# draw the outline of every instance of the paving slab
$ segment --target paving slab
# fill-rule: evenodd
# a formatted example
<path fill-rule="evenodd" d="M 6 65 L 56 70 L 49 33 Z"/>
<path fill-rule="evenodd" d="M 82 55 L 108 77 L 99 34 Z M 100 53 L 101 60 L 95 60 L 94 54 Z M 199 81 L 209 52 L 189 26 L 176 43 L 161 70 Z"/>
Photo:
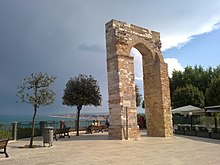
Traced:
<path fill-rule="evenodd" d="M 95 165 L 99 164 L 112 165 L 140 165 L 144 164 L 155 165 L 187 165 L 191 164 L 196 165 L 220 165 L 220 140 L 187 136 L 175 136 L 171 138 L 147 137 L 145 131 L 142 131 L 140 140 L 136 141 L 130 140 L 108 140 L 108 133 L 106 132 L 102 133 L 86 134 L 82 131 L 78 137 L 73 133 L 70 138 L 66 137 L 53 142 L 53 146 L 49 147 L 46 143 L 46 147 L 43 147 L 43 137 L 38 137 L 34 139 L 34 144 L 38 146 L 38 147 L 32 149 L 19 147 L 29 144 L 29 139 L 23 139 L 15 141 L 10 141 L 7 148 L 9 158 L 5 158 L 4 154 L 0 154 L 0 165 L 58 165 L 62 164 L 73 165 Z"/>

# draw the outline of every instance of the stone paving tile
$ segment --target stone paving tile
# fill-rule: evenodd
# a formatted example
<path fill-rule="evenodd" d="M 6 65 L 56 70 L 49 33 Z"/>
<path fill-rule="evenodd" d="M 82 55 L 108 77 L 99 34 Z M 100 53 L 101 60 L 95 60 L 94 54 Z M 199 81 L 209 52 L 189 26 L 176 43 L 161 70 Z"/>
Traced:
<path fill-rule="evenodd" d="M 29 139 L 24 139 L 16 141 L 10 141 L 7 148 L 10 157 L 5 159 L 3 154 L 0 154 L 0 165 L 46 165 L 50 164 L 57 165 L 63 164 L 72 165 L 79 165 L 83 164 L 90 165 L 104 164 L 109 165 L 131 165 L 139 165 L 143 164 L 156 165 L 184 165 L 188 164 L 199 165 L 216 165 L 220 164 L 220 140 L 208 139 L 196 137 L 179 136 L 175 136 L 172 138 L 160 138 L 148 137 L 144 135 L 141 137 L 139 141 L 132 141 L 108 140 L 107 133 L 85 134 L 82 133 L 78 138 L 74 134 L 69 138 L 60 139 L 54 142 L 52 147 L 43 147 L 42 141 L 42 137 L 35 138 L 34 144 L 42 147 L 34 148 L 35 149 L 23 148 L 17 148 L 29 143 Z M 145 135 L 145 132 L 141 133 Z"/>

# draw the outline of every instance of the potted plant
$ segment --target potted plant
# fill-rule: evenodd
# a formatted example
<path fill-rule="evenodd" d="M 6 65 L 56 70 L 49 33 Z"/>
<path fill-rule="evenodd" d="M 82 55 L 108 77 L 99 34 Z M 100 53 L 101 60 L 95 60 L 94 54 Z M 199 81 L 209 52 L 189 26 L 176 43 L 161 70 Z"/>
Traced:
<path fill-rule="evenodd" d="M 209 138 L 210 137 L 210 133 L 207 127 L 198 127 L 198 129 L 199 129 L 196 133 L 197 136 L 202 137 Z"/>
<path fill-rule="evenodd" d="M 185 135 L 191 136 L 195 136 L 196 135 L 195 126 L 194 128 L 193 126 L 191 130 L 191 126 L 186 126 Z"/>
<path fill-rule="evenodd" d="M 178 124 L 177 126 L 177 130 L 176 128 L 174 132 L 176 134 L 184 135 L 185 133 L 185 126 Z"/>
<path fill-rule="evenodd" d="M 211 138 L 218 139 L 220 139 L 220 129 L 218 128 L 212 128 L 211 134 Z"/>

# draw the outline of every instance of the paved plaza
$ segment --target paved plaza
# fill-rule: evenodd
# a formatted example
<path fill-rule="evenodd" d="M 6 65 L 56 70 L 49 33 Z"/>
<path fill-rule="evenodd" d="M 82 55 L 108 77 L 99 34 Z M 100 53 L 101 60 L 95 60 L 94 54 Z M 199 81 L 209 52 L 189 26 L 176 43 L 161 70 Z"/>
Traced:
<path fill-rule="evenodd" d="M 23 139 L 15 141 L 10 141 L 7 148 L 9 158 L 5 158 L 4 154 L 0 154 L 0 165 L 59 165 L 63 164 L 68 165 L 99 165 L 97 164 L 113 165 L 187 165 L 191 164 L 196 165 L 220 165 L 220 140 L 204 138 L 184 136 L 174 136 L 173 138 L 169 138 L 147 137 L 145 131 L 142 131 L 140 140 L 134 141 L 108 140 L 107 132 L 102 133 L 86 134 L 83 131 L 78 138 L 73 133 L 70 138 L 63 138 L 53 142 L 53 146 L 49 148 L 47 144 L 43 148 L 42 137 L 35 138 L 34 144 L 39 146 L 33 149 L 19 147 L 29 144 L 29 139 Z"/>

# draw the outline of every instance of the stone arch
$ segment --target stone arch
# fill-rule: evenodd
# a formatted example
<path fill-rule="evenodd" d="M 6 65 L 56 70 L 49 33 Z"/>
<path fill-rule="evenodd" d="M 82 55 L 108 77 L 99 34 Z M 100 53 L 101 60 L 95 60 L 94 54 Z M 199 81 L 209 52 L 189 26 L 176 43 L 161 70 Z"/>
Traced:
<path fill-rule="evenodd" d="M 136 48 L 142 55 L 143 58 L 145 58 L 145 61 L 152 61 L 154 57 L 152 51 L 150 49 L 149 50 L 147 46 L 142 43 L 138 42 L 140 43 L 138 43 L 133 46 L 132 47 Z"/>
<path fill-rule="evenodd" d="M 145 102 L 148 107 L 146 111 L 147 115 L 147 136 L 154 136 L 167 137 L 173 135 L 171 110 L 170 103 L 169 81 L 168 76 L 167 65 L 164 61 L 160 50 L 161 46 L 160 37 L 160 33 L 146 29 L 127 23 L 115 20 L 112 20 L 106 24 L 106 38 L 107 60 L 108 83 L 109 103 L 110 126 L 109 131 L 109 139 L 138 139 L 140 135 L 138 126 L 137 125 L 137 119 L 134 76 L 134 63 L 133 58 L 130 54 L 131 47 L 134 47 L 139 50 L 142 55 L 144 90 L 144 96 Z"/>

